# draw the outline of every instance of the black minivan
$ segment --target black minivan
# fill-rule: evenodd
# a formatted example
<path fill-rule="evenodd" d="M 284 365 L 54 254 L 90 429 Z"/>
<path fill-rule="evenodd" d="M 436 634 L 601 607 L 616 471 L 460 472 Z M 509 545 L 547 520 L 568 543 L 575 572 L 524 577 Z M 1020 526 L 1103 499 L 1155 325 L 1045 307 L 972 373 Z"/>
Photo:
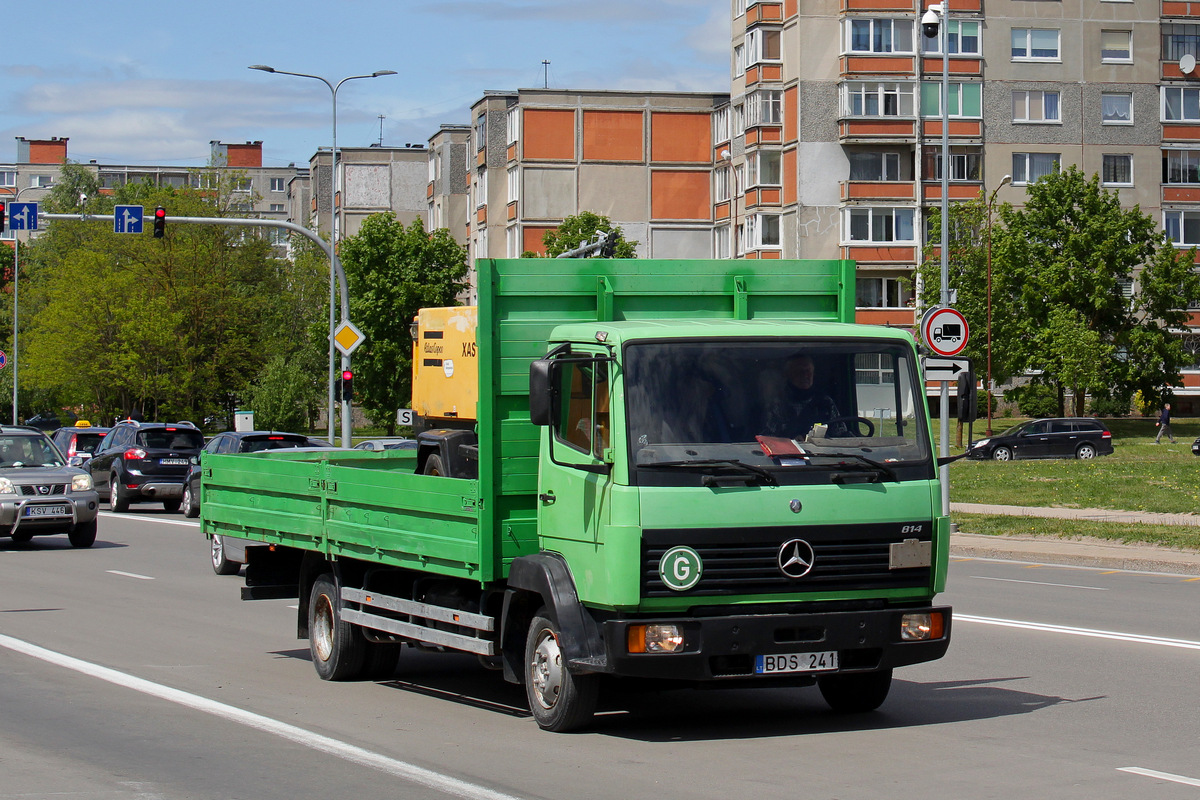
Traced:
<path fill-rule="evenodd" d="M 997 435 L 974 442 L 967 452 L 969 458 L 1005 461 L 1017 459 L 1060 458 L 1090 459 L 1100 455 L 1108 455 L 1113 452 L 1112 435 L 1105 425 L 1095 418 L 1077 417 L 1037 419 L 1019 424 Z"/>

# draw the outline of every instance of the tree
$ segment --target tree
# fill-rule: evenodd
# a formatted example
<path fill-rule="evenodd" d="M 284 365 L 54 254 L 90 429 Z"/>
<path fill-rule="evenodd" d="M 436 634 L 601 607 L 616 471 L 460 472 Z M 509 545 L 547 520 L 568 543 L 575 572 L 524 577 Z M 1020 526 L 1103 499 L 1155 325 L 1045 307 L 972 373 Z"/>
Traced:
<path fill-rule="evenodd" d="M 299 363 L 282 355 L 277 355 L 268 362 L 261 372 L 249 398 L 255 417 L 255 428 L 268 430 L 307 431 L 308 417 L 307 405 L 312 396 L 312 374 L 302 368 Z"/>
<path fill-rule="evenodd" d="M 554 257 L 582 246 L 596 239 L 597 233 L 616 232 L 616 241 L 612 256 L 616 258 L 636 258 L 636 247 L 638 243 L 625 240 L 624 235 L 620 228 L 613 225 L 607 217 L 587 211 L 565 218 L 556 229 L 546 231 L 543 235 L 543 243 L 546 257 Z M 521 257 L 535 257 L 534 253 L 527 251 Z"/>
<path fill-rule="evenodd" d="M 341 241 L 338 252 L 347 276 L 352 320 L 363 332 L 366 340 L 354 354 L 354 380 L 359 402 L 374 422 L 385 426 L 389 435 L 395 435 L 396 410 L 411 403 L 412 342 L 410 324 L 419 308 L 457 305 L 457 297 L 467 289 L 467 253 L 444 228 L 427 233 L 419 218 L 406 228 L 390 214 L 377 214 L 365 219 L 358 233 Z"/>
<path fill-rule="evenodd" d="M 1186 325 L 1188 304 L 1200 301 L 1200 277 L 1194 271 L 1195 251 L 1179 251 L 1151 218 L 1136 208 L 1122 209 L 1116 192 L 1102 189 L 1097 174 L 1088 179 L 1073 165 L 1030 184 L 1026 206 L 1018 210 L 1006 204 L 1000 210 L 1001 224 L 994 229 L 993 287 L 1012 326 L 1002 361 L 1008 373 L 1041 372 L 1035 380 L 1057 387 L 1061 399 L 1071 380 L 1084 380 L 1069 360 L 1057 359 L 1047 349 L 1052 329 L 1079 345 L 1086 342 L 1095 354 L 1114 353 L 1097 364 L 1101 374 L 1085 380 L 1100 397 L 1130 398 L 1135 392 L 1162 400 L 1169 398 L 1170 387 L 1181 382 L 1180 369 L 1189 362 L 1179 337 L 1170 332 Z M 1123 289 L 1137 284 L 1130 298 Z M 1074 310 L 1075 316 L 1063 316 L 1061 309 Z M 1076 396 L 1077 409 L 1082 409 L 1082 396 Z"/>

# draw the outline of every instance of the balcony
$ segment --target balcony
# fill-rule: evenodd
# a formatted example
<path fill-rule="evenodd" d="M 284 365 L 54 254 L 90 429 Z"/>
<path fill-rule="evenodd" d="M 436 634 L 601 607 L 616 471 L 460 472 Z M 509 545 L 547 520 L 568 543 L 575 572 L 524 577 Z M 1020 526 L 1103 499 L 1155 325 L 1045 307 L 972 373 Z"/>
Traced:
<path fill-rule="evenodd" d="M 1200 141 L 1200 124 L 1183 122 L 1162 122 L 1162 138 L 1164 142 L 1172 141 L 1185 142 L 1195 142 Z"/>
<path fill-rule="evenodd" d="M 843 118 L 839 122 L 839 144 L 895 142 L 910 144 L 915 141 L 917 131 L 915 119 L 906 117 L 894 118 L 868 117 Z"/>
<path fill-rule="evenodd" d="M 840 67 L 842 77 L 852 77 L 861 75 L 882 76 L 896 75 L 913 76 L 915 67 L 916 56 L 888 56 L 855 54 L 840 56 Z"/>
<path fill-rule="evenodd" d="M 952 139 L 973 139 L 977 140 L 982 138 L 982 121 L 966 119 L 961 120 L 951 119 L 949 123 L 949 134 Z M 923 136 L 940 138 L 942 134 L 942 123 L 941 119 L 924 119 L 922 126 Z"/>
<path fill-rule="evenodd" d="M 1200 2 L 1185 0 L 1162 0 L 1160 16 L 1164 18 L 1184 18 L 1195 17 L 1200 18 Z"/>
<path fill-rule="evenodd" d="M 915 185 L 911 182 L 879 181 L 840 181 L 841 201 L 910 201 L 915 199 Z"/>
<path fill-rule="evenodd" d="M 764 2 L 758 2 L 746 9 L 746 25 L 749 26 L 763 21 L 770 22 L 779 22 L 783 20 L 784 15 L 782 3 Z"/>
<path fill-rule="evenodd" d="M 949 72 L 952 77 L 958 76 L 965 77 L 978 77 L 982 75 L 982 57 L 963 57 L 953 56 L 948 60 Z M 942 71 L 942 56 L 923 56 L 922 61 L 923 76 L 927 79 L 935 77 L 940 78 Z"/>
<path fill-rule="evenodd" d="M 967 201 L 977 199 L 982 189 L 982 183 L 962 182 L 950 182 L 948 186 L 948 198 L 953 201 Z M 927 203 L 941 201 L 941 181 L 925 181 L 922 185 L 922 200 Z"/>

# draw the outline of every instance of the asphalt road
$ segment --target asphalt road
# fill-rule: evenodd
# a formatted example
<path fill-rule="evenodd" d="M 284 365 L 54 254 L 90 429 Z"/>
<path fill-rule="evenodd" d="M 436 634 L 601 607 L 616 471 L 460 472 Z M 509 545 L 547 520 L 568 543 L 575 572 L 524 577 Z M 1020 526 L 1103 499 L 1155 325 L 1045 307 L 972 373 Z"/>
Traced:
<path fill-rule="evenodd" d="M 522 692 L 466 656 L 406 651 L 394 681 L 338 685 L 319 681 L 308 662 L 306 643 L 296 639 L 294 602 L 238 600 L 239 579 L 215 577 L 207 563 L 207 544 L 193 523 L 148 507 L 121 516 L 102 514 L 99 541 L 91 550 L 72 550 L 63 536 L 34 540 L 34 546 L 0 545 L 0 798 L 236 798 L 274 800 L 325 797 L 382 798 L 729 798 L 1200 798 L 1200 680 L 1199 578 L 956 558 L 947 595 L 957 614 L 949 655 L 944 660 L 899 671 L 890 698 L 879 712 L 857 718 L 831 715 L 816 690 L 644 692 L 628 686 L 609 686 L 602 713 L 590 731 L 572 735 L 542 733 L 528 716 Z"/>

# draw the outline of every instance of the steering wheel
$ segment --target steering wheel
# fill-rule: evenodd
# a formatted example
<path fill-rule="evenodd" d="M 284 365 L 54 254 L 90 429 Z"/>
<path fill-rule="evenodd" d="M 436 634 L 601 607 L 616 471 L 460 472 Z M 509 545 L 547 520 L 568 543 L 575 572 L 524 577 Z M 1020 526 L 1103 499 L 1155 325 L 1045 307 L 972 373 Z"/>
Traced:
<path fill-rule="evenodd" d="M 831 431 L 837 423 L 848 422 L 852 421 L 865 424 L 867 430 L 866 437 L 873 437 L 875 430 L 874 423 L 869 419 L 861 416 L 853 415 L 847 415 L 834 418 L 829 420 L 825 423 Z"/>

